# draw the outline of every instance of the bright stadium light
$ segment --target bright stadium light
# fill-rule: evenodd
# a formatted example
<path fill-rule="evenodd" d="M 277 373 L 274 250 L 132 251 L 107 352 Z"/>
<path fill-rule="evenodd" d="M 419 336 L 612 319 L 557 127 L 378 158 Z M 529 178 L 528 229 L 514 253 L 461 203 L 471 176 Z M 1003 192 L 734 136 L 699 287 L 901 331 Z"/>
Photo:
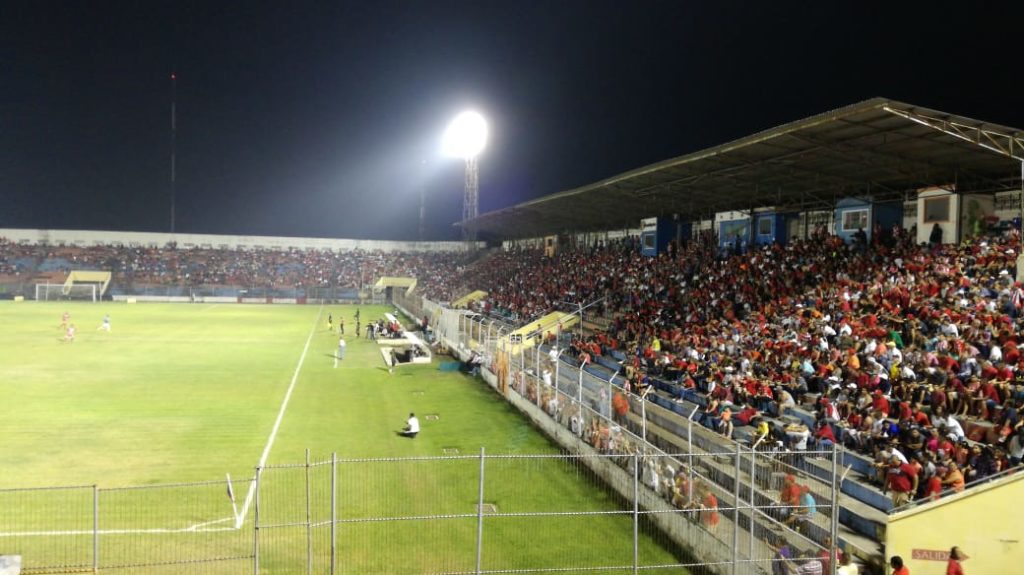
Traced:
<path fill-rule="evenodd" d="M 465 159 L 474 158 L 482 152 L 486 144 L 488 133 L 487 123 L 478 112 L 468 111 L 460 114 L 450 123 L 442 138 L 442 150 L 446 155 Z"/>
<path fill-rule="evenodd" d="M 475 243 L 476 233 L 470 222 L 477 217 L 478 195 L 478 164 L 477 157 L 483 150 L 486 144 L 488 133 L 487 123 L 478 112 L 468 111 L 460 114 L 450 123 L 442 138 L 442 150 L 446 155 L 464 159 L 466 164 L 463 209 L 463 238 L 471 244 Z"/>

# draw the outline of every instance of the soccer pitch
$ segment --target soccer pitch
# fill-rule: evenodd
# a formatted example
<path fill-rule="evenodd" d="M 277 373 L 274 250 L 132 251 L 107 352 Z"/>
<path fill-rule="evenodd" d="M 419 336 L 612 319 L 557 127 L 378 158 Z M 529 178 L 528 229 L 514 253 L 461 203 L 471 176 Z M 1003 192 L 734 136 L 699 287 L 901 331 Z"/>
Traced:
<path fill-rule="evenodd" d="M 354 335 L 357 308 L 364 324 L 392 309 L 379 306 L 286 306 L 219 304 L 158 304 L 2 302 L 0 306 L 0 393 L 9 400 L 0 424 L 0 489 L 92 484 L 104 488 L 212 481 L 211 492 L 223 493 L 225 473 L 241 480 L 236 488 L 241 508 L 258 462 L 273 466 L 304 463 L 306 448 L 320 462 L 337 452 L 339 459 L 433 457 L 445 454 L 556 454 L 559 450 L 488 386 L 463 374 L 438 371 L 438 364 L 401 366 L 389 374 L 376 342 Z M 510 568 L 628 565 L 633 557 L 631 517 L 621 514 L 574 516 L 571 511 L 623 511 L 623 506 L 578 468 L 550 459 L 496 461 L 487 476 L 488 501 L 509 512 L 566 511 L 567 515 L 542 518 L 506 517 L 488 526 L 484 563 Z M 349 516 L 385 510 L 385 515 L 474 514 L 479 476 L 476 458 L 429 464 L 408 461 L 367 464 L 342 477 L 338 489 Z M 438 519 L 425 525 L 406 522 L 358 524 L 343 530 L 338 562 L 342 573 L 420 573 L 471 568 L 466 557 L 452 559 L 453 549 L 473 549 L 476 518 Z M 300 488 L 267 491 L 265 521 L 274 522 L 273 512 L 308 498 Z M 678 560 L 645 535 L 639 546 L 644 565 L 669 564 Z M 304 557 L 267 554 L 267 573 L 305 572 Z M 409 412 L 417 412 L 423 430 L 414 441 L 397 435 Z M 347 344 L 345 359 L 335 367 L 338 319 L 344 318 Z M 79 331 L 73 343 L 63 342 L 59 325 L 66 310 Z M 17 516 L 34 510 L 8 508 L 8 525 L 19 526 Z M 152 528 L 147 517 L 134 517 L 124 525 Z M 49 519 L 41 522 L 46 532 L 68 529 Z M 247 506 L 240 518 L 245 534 L 252 515 Z M 189 544 L 179 543 L 160 557 L 173 557 Z M 111 316 L 111 332 L 98 330 L 106 313 Z M 175 524 L 175 512 L 169 509 L 157 514 Z M 109 537 L 107 557 L 117 552 L 117 541 Z M 38 517 L 24 523 L 41 530 Z M 334 330 L 327 328 L 328 313 L 334 317 Z M 172 509 L 176 498 L 167 496 L 166 505 Z M 307 534 L 280 535 L 305 540 Z"/>

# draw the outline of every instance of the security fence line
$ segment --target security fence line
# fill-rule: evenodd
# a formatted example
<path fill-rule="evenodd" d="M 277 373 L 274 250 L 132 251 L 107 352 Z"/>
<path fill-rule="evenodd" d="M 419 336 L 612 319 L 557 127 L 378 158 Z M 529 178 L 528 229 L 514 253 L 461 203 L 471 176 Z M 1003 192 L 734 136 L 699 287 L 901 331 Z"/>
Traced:
<path fill-rule="evenodd" d="M 759 450 L 747 448 L 699 425 L 695 429 L 693 418 L 695 411 L 676 434 L 660 428 L 658 442 L 674 444 L 672 452 L 687 453 L 688 484 L 692 487 L 695 481 L 705 481 L 716 496 L 736 502 L 745 496 L 749 513 L 737 521 L 746 527 L 745 558 L 734 553 L 730 563 L 756 562 L 767 553 L 776 552 L 780 542 L 788 542 L 805 552 L 827 554 L 825 544 L 834 548 L 838 533 L 840 470 L 837 448 L 822 452 L 787 452 L 763 447 Z M 527 404 L 544 412 L 551 421 L 570 431 L 576 442 L 605 453 L 618 439 L 621 450 L 665 456 L 665 452 L 651 443 L 647 427 L 652 427 L 645 399 L 626 391 L 613 383 L 619 372 L 604 380 L 563 360 L 566 346 L 550 355 L 537 348 L 517 345 L 506 336 L 516 329 L 502 320 L 463 310 L 435 310 L 438 325 L 445 326 L 439 338 L 464 360 L 479 354 L 486 369 L 485 378 L 507 397 L 518 396 L 520 406 Z M 815 520 L 795 529 L 787 507 L 773 503 L 787 475 L 793 476 L 797 485 L 806 486 L 816 501 Z M 737 465 L 732 470 L 719 466 L 704 466 L 701 471 L 694 470 L 692 459 L 704 455 L 721 456 L 735 446 Z M 625 414 L 612 416 L 612 400 L 616 393 L 625 396 L 630 410 Z M 660 420 L 669 419 L 663 408 L 653 407 Z M 738 552 L 734 541 L 717 538 Z M 836 561 L 831 561 L 828 570 L 836 569 Z M 425 309 L 429 302 L 424 299 L 421 304 Z M 412 301 L 395 302 L 403 306 Z"/>
<path fill-rule="evenodd" d="M 770 551 L 743 554 L 738 551 L 748 539 L 741 525 L 751 514 L 800 513 L 802 508 L 744 502 L 738 481 L 732 493 L 713 486 L 705 472 L 712 464 L 740 473 L 743 453 L 667 454 L 636 449 L 598 453 L 535 455 L 488 455 L 481 449 L 480 454 L 376 459 L 331 459 L 260 467 L 252 479 L 117 488 L 81 487 L 0 490 L 0 551 L 21 557 L 24 574 L 63 573 L 322 573 L 457 574 L 549 572 L 553 571 L 614 573 L 673 572 L 681 567 L 708 573 L 767 573 L 776 559 Z M 609 485 L 622 496 L 609 509 L 567 505 L 549 494 L 544 480 L 555 467 L 567 468 L 583 482 L 585 493 L 600 494 Z M 588 526 L 602 517 L 617 517 L 632 524 L 632 541 L 619 541 L 614 552 L 595 559 L 589 551 L 565 546 L 567 535 L 590 545 L 610 545 Z M 413 480 L 430 482 L 432 498 L 389 498 L 387 486 Z M 550 552 L 524 563 L 516 552 L 522 543 L 552 542 Z M 252 483 L 256 502 L 248 515 L 239 517 L 234 492 L 245 492 Z M 652 554 L 650 541 L 667 548 L 685 547 L 689 554 Z M 382 557 L 381 548 L 402 550 L 393 557 Z M 509 477 L 534 477 L 536 481 L 509 481 Z M 683 485 L 698 485 L 693 492 Z"/>
<path fill-rule="evenodd" d="M 466 360 L 471 349 L 483 354 L 483 376 L 569 453 L 563 455 L 519 456 L 478 454 L 390 459 L 331 459 L 261 467 L 251 479 L 116 488 L 82 487 L 0 490 L 0 555 L 21 555 L 23 574 L 66 573 L 195 574 L 260 573 L 449 574 L 561 572 L 629 573 L 688 570 L 719 575 L 766 574 L 780 561 L 791 568 L 826 550 L 819 543 L 837 533 L 837 452 L 808 452 L 797 457 L 725 444 L 721 436 L 658 408 L 648 414 L 648 402 L 594 375 L 533 348 L 509 345 L 510 325 L 424 303 L 417 312 L 433 318 L 439 338 Z M 591 499 L 609 504 L 597 510 L 587 501 L 567 506 L 551 494 L 547 481 L 551 465 L 569 469 Z M 589 526 L 615 516 L 632 524 L 630 541 L 608 541 Z M 810 499 L 783 505 L 776 495 L 790 477 L 806 487 Z M 426 484 L 428 497 L 399 497 L 395 485 Z M 252 485 L 255 505 L 240 512 L 234 493 L 246 493 Z M 524 474 L 530 481 L 509 481 Z M 544 369 L 554 372 L 549 385 Z"/>

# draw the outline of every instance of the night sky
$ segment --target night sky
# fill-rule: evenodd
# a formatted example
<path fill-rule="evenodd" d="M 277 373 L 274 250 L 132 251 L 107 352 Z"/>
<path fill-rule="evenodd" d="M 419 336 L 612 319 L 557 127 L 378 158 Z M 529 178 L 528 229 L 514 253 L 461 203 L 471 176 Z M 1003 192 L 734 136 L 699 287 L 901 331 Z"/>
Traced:
<path fill-rule="evenodd" d="M 454 239 L 453 222 L 461 218 L 463 163 L 439 156 L 440 137 L 449 119 L 467 107 L 481 111 L 491 123 L 491 140 L 480 161 L 480 212 L 567 189 L 877 95 L 1020 128 L 1024 117 L 1019 2 L 932 2 L 908 7 L 896 2 L 629 2 L 625 1 L 413 2 L 138 2 L 10 0 L 0 8 L 0 227 L 24 227 L 169 231 L 171 72 L 177 73 L 177 232 L 416 240 L 420 190 L 428 198 L 428 239 Z"/>

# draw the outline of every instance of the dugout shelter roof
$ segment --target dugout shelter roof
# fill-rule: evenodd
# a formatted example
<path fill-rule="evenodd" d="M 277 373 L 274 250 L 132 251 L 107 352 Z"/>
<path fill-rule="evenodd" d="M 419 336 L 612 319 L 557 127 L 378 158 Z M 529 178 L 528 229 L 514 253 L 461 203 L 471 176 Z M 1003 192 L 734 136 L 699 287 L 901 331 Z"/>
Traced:
<path fill-rule="evenodd" d="M 740 139 L 623 173 L 588 185 L 538 198 L 457 224 L 472 227 L 483 237 L 505 239 L 637 227 L 641 218 L 674 215 L 684 222 L 712 218 L 716 212 L 773 207 L 782 212 L 833 208 L 838 200 L 851 196 L 868 197 L 879 203 L 909 200 L 920 188 L 945 187 L 961 193 L 993 192 L 1019 185 L 1024 162 L 1024 131 L 883 98 L 874 98 L 747 136 Z"/>

